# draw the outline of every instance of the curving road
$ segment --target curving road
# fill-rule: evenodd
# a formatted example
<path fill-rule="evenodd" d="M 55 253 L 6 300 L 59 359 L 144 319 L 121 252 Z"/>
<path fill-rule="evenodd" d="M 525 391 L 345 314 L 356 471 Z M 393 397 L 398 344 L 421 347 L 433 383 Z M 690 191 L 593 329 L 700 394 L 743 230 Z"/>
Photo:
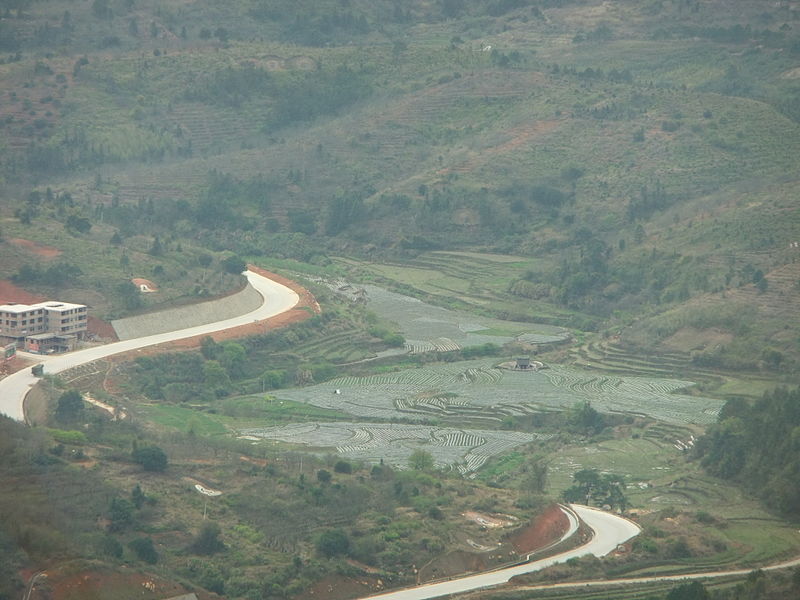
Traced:
<path fill-rule="evenodd" d="M 599 557 L 604 556 L 626 541 L 640 533 L 640 527 L 631 521 L 610 513 L 584 506 L 572 504 L 570 508 L 581 520 L 593 530 L 594 534 L 589 542 L 577 548 L 549 557 L 515 566 L 447 581 L 423 585 L 411 588 L 364 597 L 359 600 L 426 600 L 450 594 L 456 594 L 499 585 L 508 582 L 512 577 L 537 571 L 555 564 L 562 563 L 572 558 L 592 554 Z M 562 508 L 571 520 L 570 513 Z"/>
<path fill-rule="evenodd" d="M 299 295 L 290 288 L 251 271 L 244 273 L 252 287 L 260 293 L 263 299 L 262 305 L 255 310 L 240 316 L 204 325 L 109 344 L 58 356 L 50 357 L 42 361 L 45 366 L 45 373 L 55 374 L 76 366 L 116 354 L 149 346 L 195 336 L 207 334 L 267 319 L 291 309 L 299 302 Z M 0 413 L 18 421 L 24 421 L 24 399 L 30 389 L 39 380 L 31 374 L 29 367 L 0 380 Z"/>

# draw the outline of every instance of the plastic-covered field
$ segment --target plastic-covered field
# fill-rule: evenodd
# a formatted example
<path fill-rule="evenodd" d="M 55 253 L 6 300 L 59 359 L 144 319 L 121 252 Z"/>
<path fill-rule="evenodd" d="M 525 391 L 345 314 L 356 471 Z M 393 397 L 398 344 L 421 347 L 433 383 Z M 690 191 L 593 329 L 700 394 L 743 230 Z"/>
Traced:
<path fill-rule="evenodd" d="M 367 296 L 367 306 L 379 316 L 397 323 L 407 340 L 407 348 L 413 352 L 445 351 L 492 342 L 500 345 L 518 338 L 529 343 L 544 343 L 562 341 L 568 337 L 568 332 L 561 328 L 542 324 L 505 321 L 465 313 L 431 305 L 415 298 L 392 292 L 376 286 L 366 285 L 365 289 Z"/>
<path fill-rule="evenodd" d="M 389 419 L 401 417 L 408 419 L 450 418 L 465 422 L 501 421 L 503 417 L 547 410 L 562 410 L 587 399 L 598 411 L 645 415 L 672 424 L 709 424 L 714 422 L 722 404 L 721 400 L 680 394 L 678 390 L 691 386 L 692 382 L 672 379 L 626 376 L 611 376 L 569 367 L 557 366 L 535 372 L 522 372 L 496 369 L 489 358 L 413 368 L 398 372 L 362 377 L 347 376 L 309 387 L 278 391 L 277 397 L 343 411 L 358 417 Z"/>
<path fill-rule="evenodd" d="M 407 467 L 410 454 L 416 450 L 423 449 L 431 454 L 438 468 L 453 467 L 466 476 L 472 474 L 491 457 L 532 441 L 547 439 L 550 435 L 529 433 L 432 427 L 432 426 L 396 424 L 363 424 L 339 422 L 326 423 L 309 423 L 240 430 L 240 435 L 248 437 L 302 444 L 317 447 L 321 450 L 335 450 L 344 457 L 376 464 L 382 461 L 393 466 Z"/>

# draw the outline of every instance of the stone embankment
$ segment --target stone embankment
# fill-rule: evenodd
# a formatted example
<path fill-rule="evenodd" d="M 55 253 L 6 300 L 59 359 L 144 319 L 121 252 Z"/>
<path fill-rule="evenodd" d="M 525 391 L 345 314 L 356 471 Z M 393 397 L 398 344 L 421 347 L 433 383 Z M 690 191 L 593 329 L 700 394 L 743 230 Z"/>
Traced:
<path fill-rule="evenodd" d="M 260 306 L 263 301 L 262 297 L 249 283 L 241 291 L 219 299 L 159 311 L 112 321 L 113 326 L 120 340 L 127 340 L 182 329 L 203 325 L 236 317 L 251 312 Z"/>

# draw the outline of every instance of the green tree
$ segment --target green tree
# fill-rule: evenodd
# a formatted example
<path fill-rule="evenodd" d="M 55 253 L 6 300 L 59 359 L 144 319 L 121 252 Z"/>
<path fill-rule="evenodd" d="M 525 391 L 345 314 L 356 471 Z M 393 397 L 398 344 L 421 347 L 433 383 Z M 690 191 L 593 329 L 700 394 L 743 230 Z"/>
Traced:
<path fill-rule="evenodd" d="M 165 452 L 159 446 L 143 446 L 135 449 L 132 453 L 132 460 L 142 466 L 144 470 L 154 472 L 160 472 L 165 470 L 168 464 L 168 458 Z"/>
<path fill-rule="evenodd" d="M 59 397 L 55 414 L 57 420 L 65 423 L 74 422 L 82 416 L 84 407 L 82 395 L 78 390 L 68 390 Z"/>
<path fill-rule="evenodd" d="M 123 281 L 118 284 L 115 289 L 118 298 L 124 309 L 131 310 L 138 308 L 142 305 L 141 295 L 136 285 L 129 281 Z"/>
<path fill-rule="evenodd" d="M 225 258 L 221 263 L 223 270 L 228 273 L 235 274 L 239 274 L 246 270 L 247 266 L 244 260 L 236 255 L 232 255 Z"/>
<path fill-rule="evenodd" d="M 197 256 L 197 260 L 198 264 L 204 268 L 208 268 L 213 262 L 213 258 L 210 254 L 203 253 Z"/>
<path fill-rule="evenodd" d="M 342 460 L 335 462 L 334 471 L 338 473 L 348 474 L 352 473 L 352 466 L 350 462 Z"/>
<path fill-rule="evenodd" d="M 605 426 L 605 419 L 599 412 L 592 407 L 590 401 L 584 401 L 576 404 L 571 407 L 567 414 L 567 419 L 569 424 L 580 431 L 588 434 L 599 433 Z"/>
<path fill-rule="evenodd" d="M 351 544 L 347 533 L 341 529 L 337 528 L 327 530 L 322 533 L 317 540 L 316 547 L 319 553 L 326 557 L 331 557 L 339 555 L 348 555 Z"/>
<path fill-rule="evenodd" d="M 139 559 L 149 564 L 155 564 L 159 561 L 159 556 L 150 537 L 141 537 L 133 540 L 128 544 Z"/>
<path fill-rule="evenodd" d="M 123 554 L 123 548 L 120 542 L 113 535 L 105 535 L 98 544 L 98 549 L 102 558 L 111 557 L 119 559 Z"/>
<path fill-rule="evenodd" d="M 327 235 L 336 235 L 365 216 L 364 215 L 364 208 L 363 199 L 359 196 L 339 194 L 329 202 L 325 227 Z"/>
<path fill-rule="evenodd" d="M 192 553 L 200 555 L 211 555 L 225 550 L 225 545 L 220 538 L 221 530 L 218 524 L 210 522 L 204 524 L 197 536 L 192 543 L 189 548 Z"/>
<path fill-rule="evenodd" d="M 136 509 L 141 508 L 146 499 L 146 497 L 139 484 L 137 483 L 135 487 L 132 489 L 131 496 L 131 500 Z"/>
<path fill-rule="evenodd" d="M 132 502 L 123 498 L 113 498 L 110 505 L 109 514 L 109 531 L 114 532 L 118 532 L 123 531 L 129 527 L 133 521 L 133 516 L 134 506 Z"/>
<path fill-rule="evenodd" d="M 232 378 L 240 377 L 244 375 L 244 369 L 247 353 L 243 345 L 233 342 L 226 342 L 223 346 L 223 351 L 219 359 L 220 362 Z"/>
<path fill-rule="evenodd" d="M 331 473 L 324 469 L 320 469 L 317 473 L 317 480 L 321 483 L 326 484 L 330 482 L 332 478 Z"/>
<path fill-rule="evenodd" d="M 218 397 L 225 396 L 230 391 L 231 385 L 231 380 L 227 371 L 218 360 L 207 360 L 203 365 L 203 379 L 205 384 L 211 388 Z"/>
<path fill-rule="evenodd" d="M 665 598 L 665 600 L 708 600 L 710 596 L 704 585 L 701 582 L 695 581 L 694 582 L 681 584 L 671 589 Z"/>
<path fill-rule="evenodd" d="M 69 230 L 73 230 L 84 234 L 88 233 L 92 229 L 92 225 L 89 219 L 75 215 L 70 215 L 67 219 L 66 226 Z"/>
<path fill-rule="evenodd" d="M 417 449 L 409 455 L 408 464 L 411 469 L 419 471 L 428 471 L 432 469 L 434 465 L 434 457 L 428 452 L 421 449 Z"/>
<path fill-rule="evenodd" d="M 206 360 L 212 360 L 217 359 L 222 349 L 211 336 L 206 336 L 201 339 L 201 353 Z"/>
<path fill-rule="evenodd" d="M 623 491 L 625 487 L 624 476 L 613 474 L 601 474 L 595 469 L 583 469 L 573 475 L 573 485 L 563 492 L 563 497 L 568 502 L 575 502 L 591 504 L 593 502 L 599 505 L 607 504 L 613 508 L 617 507 L 624 511 L 627 507 L 627 499 Z"/>
<path fill-rule="evenodd" d="M 260 377 L 264 389 L 275 389 L 283 387 L 286 381 L 286 372 L 282 370 L 266 370 Z"/>
<path fill-rule="evenodd" d="M 548 472 L 548 465 L 543 459 L 539 458 L 530 462 L 527 467 L 527 471 L 522 480 L 520 487 L 526 491 L 536 493 L 543 493 L 546 487 Z"/>

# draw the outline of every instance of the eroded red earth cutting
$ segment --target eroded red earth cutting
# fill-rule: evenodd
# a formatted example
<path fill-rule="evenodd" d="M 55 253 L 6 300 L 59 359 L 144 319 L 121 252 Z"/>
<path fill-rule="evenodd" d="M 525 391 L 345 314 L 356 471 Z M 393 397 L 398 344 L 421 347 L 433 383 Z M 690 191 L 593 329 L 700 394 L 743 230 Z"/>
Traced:
<path fill-rule="evenodd" d="M 567 517 L 557 505 L 552 505 L 534 519 L 528 526 L 513 534 L 508 540 L 518 554 L 527 554 L 554 542 L 560 538 L 567 530 L 569 526 L 569 521 Z"/>

